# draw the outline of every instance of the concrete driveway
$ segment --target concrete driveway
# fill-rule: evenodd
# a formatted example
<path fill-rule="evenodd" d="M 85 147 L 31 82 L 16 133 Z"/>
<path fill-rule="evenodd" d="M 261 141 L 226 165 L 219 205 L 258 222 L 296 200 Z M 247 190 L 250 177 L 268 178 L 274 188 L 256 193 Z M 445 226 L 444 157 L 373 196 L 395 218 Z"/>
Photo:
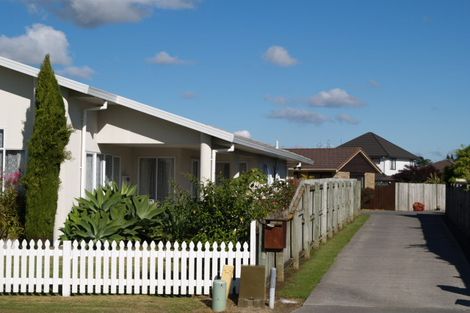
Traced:
<path fill-rule="evenodd" d="M 316 313 L 369 312 L 403 313 L 412 312 L 455 312 L 470 311 L 470 266 L 457 243 L 445 225 L 442 214 L 422 214 L 391 212 L 372 212 L 369 220 L 341 253 L 333 266 L 301 308 L 294 312 L 301 313 L 312 312 Z"/>

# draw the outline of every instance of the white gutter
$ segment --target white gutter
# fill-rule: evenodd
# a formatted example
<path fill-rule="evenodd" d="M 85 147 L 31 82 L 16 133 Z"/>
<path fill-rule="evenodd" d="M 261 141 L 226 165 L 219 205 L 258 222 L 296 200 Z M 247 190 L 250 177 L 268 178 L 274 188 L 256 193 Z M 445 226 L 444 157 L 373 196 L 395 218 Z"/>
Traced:
<path fill-rule="evenodd" d="M 214 182 L 216 181 L 216 154 L 219 152 L 231 152 L 235 151 L 235 146 L 233 143 L 230 148 L 226 149 L 213 149 L 211 155 L 211 181 Z"/>
<path fill-rule="evenodd" d="M 88 108 L 83 110 L 82 122 L 81 139 L 81 153 L 80 172 L 81 170 L 80 179 L 80 196 L 83 197 L 85 196 L 86 182 L 86 144 L 87 122 L 87 115 L 88 111 L 95 111 L 106 110 L 108 107 L 108 101 L 104 101 L 103 105 L 99 107 Z"/>

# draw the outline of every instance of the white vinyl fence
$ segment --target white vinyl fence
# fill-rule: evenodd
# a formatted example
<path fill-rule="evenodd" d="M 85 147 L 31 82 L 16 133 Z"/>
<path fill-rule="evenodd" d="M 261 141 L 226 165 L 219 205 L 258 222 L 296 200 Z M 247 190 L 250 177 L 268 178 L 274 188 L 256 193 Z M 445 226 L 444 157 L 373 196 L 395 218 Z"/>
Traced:
<path fill-rule="evenodd" d="M 240 277 L 241 265 L 255 265 L 255 222 L 252 221 L 250 239 L 251 250 L 248 243 L 220 243 L 168 243 L 141 243 L 91 242 L 65 241 L 61 242 L 23 241 L 0 240 L 0 293 L 61 293 L 64 297 L 73 294 L 122 294 L 209 295 L 214 277 L 219 275 L 226 264 L 235 266 L 234 277 L 236 283 Z"/>

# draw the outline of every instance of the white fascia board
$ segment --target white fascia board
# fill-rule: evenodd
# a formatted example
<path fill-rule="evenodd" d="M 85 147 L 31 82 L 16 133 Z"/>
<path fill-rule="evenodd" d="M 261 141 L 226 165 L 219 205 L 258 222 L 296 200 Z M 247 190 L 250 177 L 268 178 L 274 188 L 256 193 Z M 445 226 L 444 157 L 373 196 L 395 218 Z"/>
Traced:
<path fill-rule="evenodd" d="M 40 70 L 37 68 L 21 63 L 12 60 L 4 57 L 0 57 L 0 65 L 4 67 L 27 75 L 32 77 L 37 78 Z M 73 90 L 87 94 L 88 92 L 89 86 L 85 84 L 75 81 L 59 75 L 55 75 L 59 85 Z"/>
<path fill-rule="evenodd" d="M 156 108 L 112 93 L 107 92 L 73 80 L 57 75 L 55 75 L 60 86 L 88 95 L 117 104 L 173 123 L 201 132 L 209 135 L 229 142 L 233 142 L 234 135 L 232 133 L 180 116 Z M 2 57 L 0 57 L 0 65 L 13 70 L 33 77 L 38 77 L 39 69 Z"/>
<path fill-rule="evenodd" d="M 265 154 L 284 159 L 289 160 L 293 160 L 301 162 L 306 164 L 313 165 L 313 160 L 289 151 L 282 149 L 278 149 L 273 146 L 262 143 L 244 137 L 238 136 L 234 136 L 234 143 L 257 150 Z"/>

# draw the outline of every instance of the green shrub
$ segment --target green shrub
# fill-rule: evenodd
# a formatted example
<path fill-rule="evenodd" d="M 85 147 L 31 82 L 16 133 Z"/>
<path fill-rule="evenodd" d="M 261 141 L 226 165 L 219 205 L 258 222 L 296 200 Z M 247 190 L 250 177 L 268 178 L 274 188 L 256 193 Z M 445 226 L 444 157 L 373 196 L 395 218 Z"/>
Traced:
<path fill-rule="evenodd" d="M 21 172 L 16 172 L 5 179 L 5 190 L 0 192 L 0 239 L 18 239 L 22 237 L 24 230 L 20 212 L 23 202 L 23 195 L 19 186 L 19 180 L 21 176 Z M 0 178 L 0 187 L 2 182 Z"/>
<path fill-rule="evenodd" d="M 32 136 L 28 148 L 28 158 L 26 174 L 23 181 L 26 188 L 26 221 L 25 230 L 27 239 L 52 239 L 58 196 L 60 165 L 67 157 L 66 146 L 69 140 L 71 131 L 67 124 L 67 120 L 62 96 L 49 59 L 49 54 L 44 59 L 38 78 L 35 97 L 36 111 Z"/>
<path fill-rule="evenodd" d="M 280 181 L 268 186 L 266 182 L 266 176 L 260 170 L 254 170 L 246 173 L 237 178 L 199 186 L 202 196 L 198 199 L 193 199 L 188 192 L 178 188 L 172 197 L 162 202 L 151 202 L 147 196 L 136 195 L 136 187 L 123 186 L 121 190 L 114 184 L 100 187 L 91 193 L 86 192 L 88 197 L 77 199 L 78 204 L 73 208 L 66 221 L 61 239 L 75 240 L 101 240 L 180 241 L 220 241 L 247 241 L 249 237 L 249 225 L 252 220 L 265 218 L 268 214 L 288 207 L 296 189 L 296 185 Z"/>
<path fill-rule="evenodd" d="M 78 204 L 74 206 L 68 216 L 64 226 L 61 230 L 63 234 L 60 239 L 65 240 L 137 240 L 148 241 L 154 239 L 152 233 L 160 226 L 160 221 L 159 217 L 162 213 L 163 209 L 150 201 L 148 196 L 136 195 L 136 187 L 124 184 L 121 189 L 114 183 L 98 188 L 92 192 L 86 192 L 86 197 L 77 199 Z"/>
<path fill-rule="evenodd" d="M 191 199 L 190 195 L 184 191 L 177 192 L 174 198 L 164 202 L 162 206 L 165 211 L 162 217 L 162 233 L 155 236 L 162 240 L 195 241 L 209 242 L 218 241 L 245 241 L 249 239 L 249 225 L 252 220 L 264 218 L 271 213 L 288 207 L 295 191 L 296 185 L 291 183 L 280 181 L 268 186 L 265 174 L 259 170 L 252 170 L 233 179 L 222 179 L 217 183 L 209 183 L 198 186 L 201 193 L 200 199 Z"/>
<path fill-rule="evenodd" d="M 152 231 L 152 237 L 154 240 L 169 241 L 173 242 L 176 241 L 189 241 L 193 239 L 194 235 L 198 233 L 197 224 L 198 216 L 195 215 L 197 211 L 196 207 L 197 203 L 188 192 L 182 190 L 178 190 L 171 199 L 169 199 L 161 203 L 161 208 L 163 209 L 163 213 L 160 218 L 161 222 L 160 227 L 155 227 Z"/>
<path fill-rule="evenodd" d="M 0 239 L 16 239 L 20 238 L 23 234 L 24 230 L 21 223 L 19 212 L 19 208 L 18 204 L 20 195 L 16 189 L 12 188 L 7 188 L 4 192 L 0 192 Z"/>

